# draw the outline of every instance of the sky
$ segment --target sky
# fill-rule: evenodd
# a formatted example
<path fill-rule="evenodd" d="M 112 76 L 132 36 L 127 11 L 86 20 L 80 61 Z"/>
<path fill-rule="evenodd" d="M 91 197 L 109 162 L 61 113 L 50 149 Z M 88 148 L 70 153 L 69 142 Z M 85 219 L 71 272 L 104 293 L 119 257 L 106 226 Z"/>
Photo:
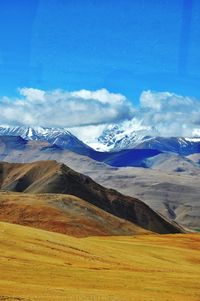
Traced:
<path fill-rule="evenodd" d="M 60 89 L 71 91 L 83 89 L 94 90 L 104 88 L 112 92 L 125 94 L 132 102 L 139 103 L 139 97 L 143 90 L 168 91 L 182 95 L 200 98 L 199 80 L 200 82 L 200 0 L 79 0 L 7 0 L 0 2 L 0 96 L 16 96 L 18 88 L 27 87 L 47 90 Z"/>
<path fill-rule="evenodd" d="M 52 126 L 74 128 L 78 128 L 75 132 L 82 135 L 93 127 L 93 132 L 103 128 L 107 124 L 124 122 L 137 119 L 137 123 L 149 127 L 156 127 L 161 135 L 187 135 L 191 136 L 200 135 L 200 0 L 28 0 L 7 0 L 0 2 L 0 124 Z"/>

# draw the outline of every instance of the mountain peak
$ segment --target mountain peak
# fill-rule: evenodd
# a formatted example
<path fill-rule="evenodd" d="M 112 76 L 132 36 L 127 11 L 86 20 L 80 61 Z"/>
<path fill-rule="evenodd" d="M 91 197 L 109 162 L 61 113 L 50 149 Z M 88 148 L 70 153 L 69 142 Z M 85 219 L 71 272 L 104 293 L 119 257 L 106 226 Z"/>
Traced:
<path fill-rule="evenodd" d="M 81 141 L 67 130 L 63 128 L 50 128 L 40 127 L 18 126 L 0 126 L 0 135 L 3 136 L 19 136 L 27 140 L 36 140 L 47 141 L 51 144 L 54 144 L 64 149 L 67 149 L 75 152 L 81 154 L 85 154 L 86 150 L 90 150 L 91 148 L 87 145 Z"/>

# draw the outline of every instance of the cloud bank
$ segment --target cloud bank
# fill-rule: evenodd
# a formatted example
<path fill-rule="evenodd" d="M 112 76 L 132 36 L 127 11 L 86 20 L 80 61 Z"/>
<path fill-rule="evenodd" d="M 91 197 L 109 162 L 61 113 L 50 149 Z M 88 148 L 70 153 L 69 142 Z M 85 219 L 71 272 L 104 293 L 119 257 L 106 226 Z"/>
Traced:
<path fill-rule="evenodd" d="M 60 90 L 46 91 L 30 88 L 19 89 L 19 97 L 15 99 L 11 99 L 4 97 L 0 102 L 0 119 L 1 123 L 16 125 L 23 125 L 51 127 L 72 127 L 88 125 L 96 125 L 114 122 L 119 122 L 127 118 L 131 118 L 134 110 L 132 105 L 123 95 L 119 94 L 110 93 L 105 89 L 95 91 L 79 90 L 81 91 L 69 92 Z"/>
<path fill-rule="evenodd" d="M 167 92 L 160 92 L 144 91 L 140 97 L 140 109 L 138 112 L 137 118 L 141 119 L 144 126 L 145 125 L 155 127 L 162 136 L 195 136 L 200 128 L 200 101 L 190 97 L 186 97 Z"/>
<path fill-rule="evenodd" d="M 70 92 L 61 90 L 46 91 L 30 88 L 21 88 L 19 91 L 19 97 L 12 99 L 5 97 L 0 100 L 0 124 L 53 127 L 60 127 L 71 128 L 73 133 L 83 140 L 87 139 L 91 136 L 96 139 L 109 124 L 118 124 L 132 127 L 134 119 L 134 124 L 138 124 L 143 127 L 152 128 L 152 132 L 155 131 L 161 136 L 185 136 L 189 137 L 196 136 L 200 136 L 200 101 L 190 97 L 186 97 L 167 92 L 163 92 L 143 91 L 140 97 L 139 107 L 135 107 L 125 96 L 121 94 L 111 93 L 105 89 L 101 89 L 96 91 L 83 90 Z"/>

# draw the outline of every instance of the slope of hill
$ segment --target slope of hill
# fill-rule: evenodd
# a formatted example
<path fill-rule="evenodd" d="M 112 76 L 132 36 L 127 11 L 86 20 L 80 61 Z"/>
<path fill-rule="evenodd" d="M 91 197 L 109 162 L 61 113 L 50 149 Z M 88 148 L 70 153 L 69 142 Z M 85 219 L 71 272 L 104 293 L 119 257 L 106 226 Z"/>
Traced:
<path fill-rule="evenodd" d="M 0 192 L 0 221 L 4 221 L 38 228 L 70 235 L 80 237 L 98 235 L 123 235 L 146 234 L 150 232 L 141 228 L 128 221 L 118 218 L 93 205 L 74 196 L 70 195 L 48 194 L 28 194 L 18 193 Z"/>
<path fill-rule="evenodd" d="M 141 227 L 154 232 L 161 233 L 174 233 L 183 231 L 178 225 L 170 222 L 159 215 L 142 202 L 140 200 L 123 195 L 114 190 L 104 188 L 104 187 L 96 183 L 90 178 L 72 170 L 64 164 L 59 164 L 54 161 L 41 161 L 27 164 L 14 164 L 2 162 L 0 164 L 0 188 L 3 190 L 30 193 L 57 193 L 74 195 L 118 217 L 125 219 Z"/>
<path fill-rule="evenodd" d="M 1 264 L 0 283 L 0 300 L 27 301 L 50 301 L 54 300 L 81 301 L 85 300 L 90 301 L 142 301 L 159 300 L 166 301 L 170 300 L 177 301 L 200 301 L 199 285 L 200 271 L 199 267 L 200 259 L 200 238 L 199 234 L 159 235 L 146 235 L 134 237 L 92 237 L 79 239 L 60 234 L 22 226 L 4 223 L 0 223 L 0 260 Z"/>
<path fill-rule="evenodd" d="M 200 166 L 200 153 L 195 153 L 193 154 L 188 156 L 188 159 L 191 160 Z"/>
<path fill-rule="evenodd" d="M 174 220 L 180 224 L 190 228 L 200 228 L 200 206 L 199 197 L 200 193 L 199 178 L 199 173 L 197 175 L 185 172 L 177 172 L 146 168 L 130 168 L 108 169 L 104 172 L 96 170 L 91 170 L 87 173 L 96 181 L 106 187 L 116 189 L 124 194 L 137 197 L 158 212 L 165 216 L 169 219 Z"/>
<path fill-rule="evenodd" d="M 158 155 L 147 159 L 146 158 L 145 163 L 146 167 L 154 169 L 163 171 L 170 172 L 184 173 L 194 175 L 199 175 L 200 173 L 200 166 L 197 164 L 192 160 L 186 157 L 184 157 L 174 153 L 162 153 Z"/>

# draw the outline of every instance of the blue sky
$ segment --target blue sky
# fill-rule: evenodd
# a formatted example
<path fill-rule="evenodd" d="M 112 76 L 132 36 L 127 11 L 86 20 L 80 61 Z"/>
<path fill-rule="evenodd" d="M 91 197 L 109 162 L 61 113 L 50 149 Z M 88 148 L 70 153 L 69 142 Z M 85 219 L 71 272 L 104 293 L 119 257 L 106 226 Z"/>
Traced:
<path fill-rule="evenodd" d="M 0 2 L 0 96 L 6 95 L 11 96 L 17 95 L 17 87 L 28 87 L 46 90 L 52 90 L 58 88 L 70 91 L 83 89 L 94 90 L 104 88 L 112 92 L 122 93 L 137 104 L 140 95 L 143 90 L 168 91 L 183 95 L 193 96 L 200 99 L 200 1 L 196 0 L 28 0 L 7 0 Z"/>

